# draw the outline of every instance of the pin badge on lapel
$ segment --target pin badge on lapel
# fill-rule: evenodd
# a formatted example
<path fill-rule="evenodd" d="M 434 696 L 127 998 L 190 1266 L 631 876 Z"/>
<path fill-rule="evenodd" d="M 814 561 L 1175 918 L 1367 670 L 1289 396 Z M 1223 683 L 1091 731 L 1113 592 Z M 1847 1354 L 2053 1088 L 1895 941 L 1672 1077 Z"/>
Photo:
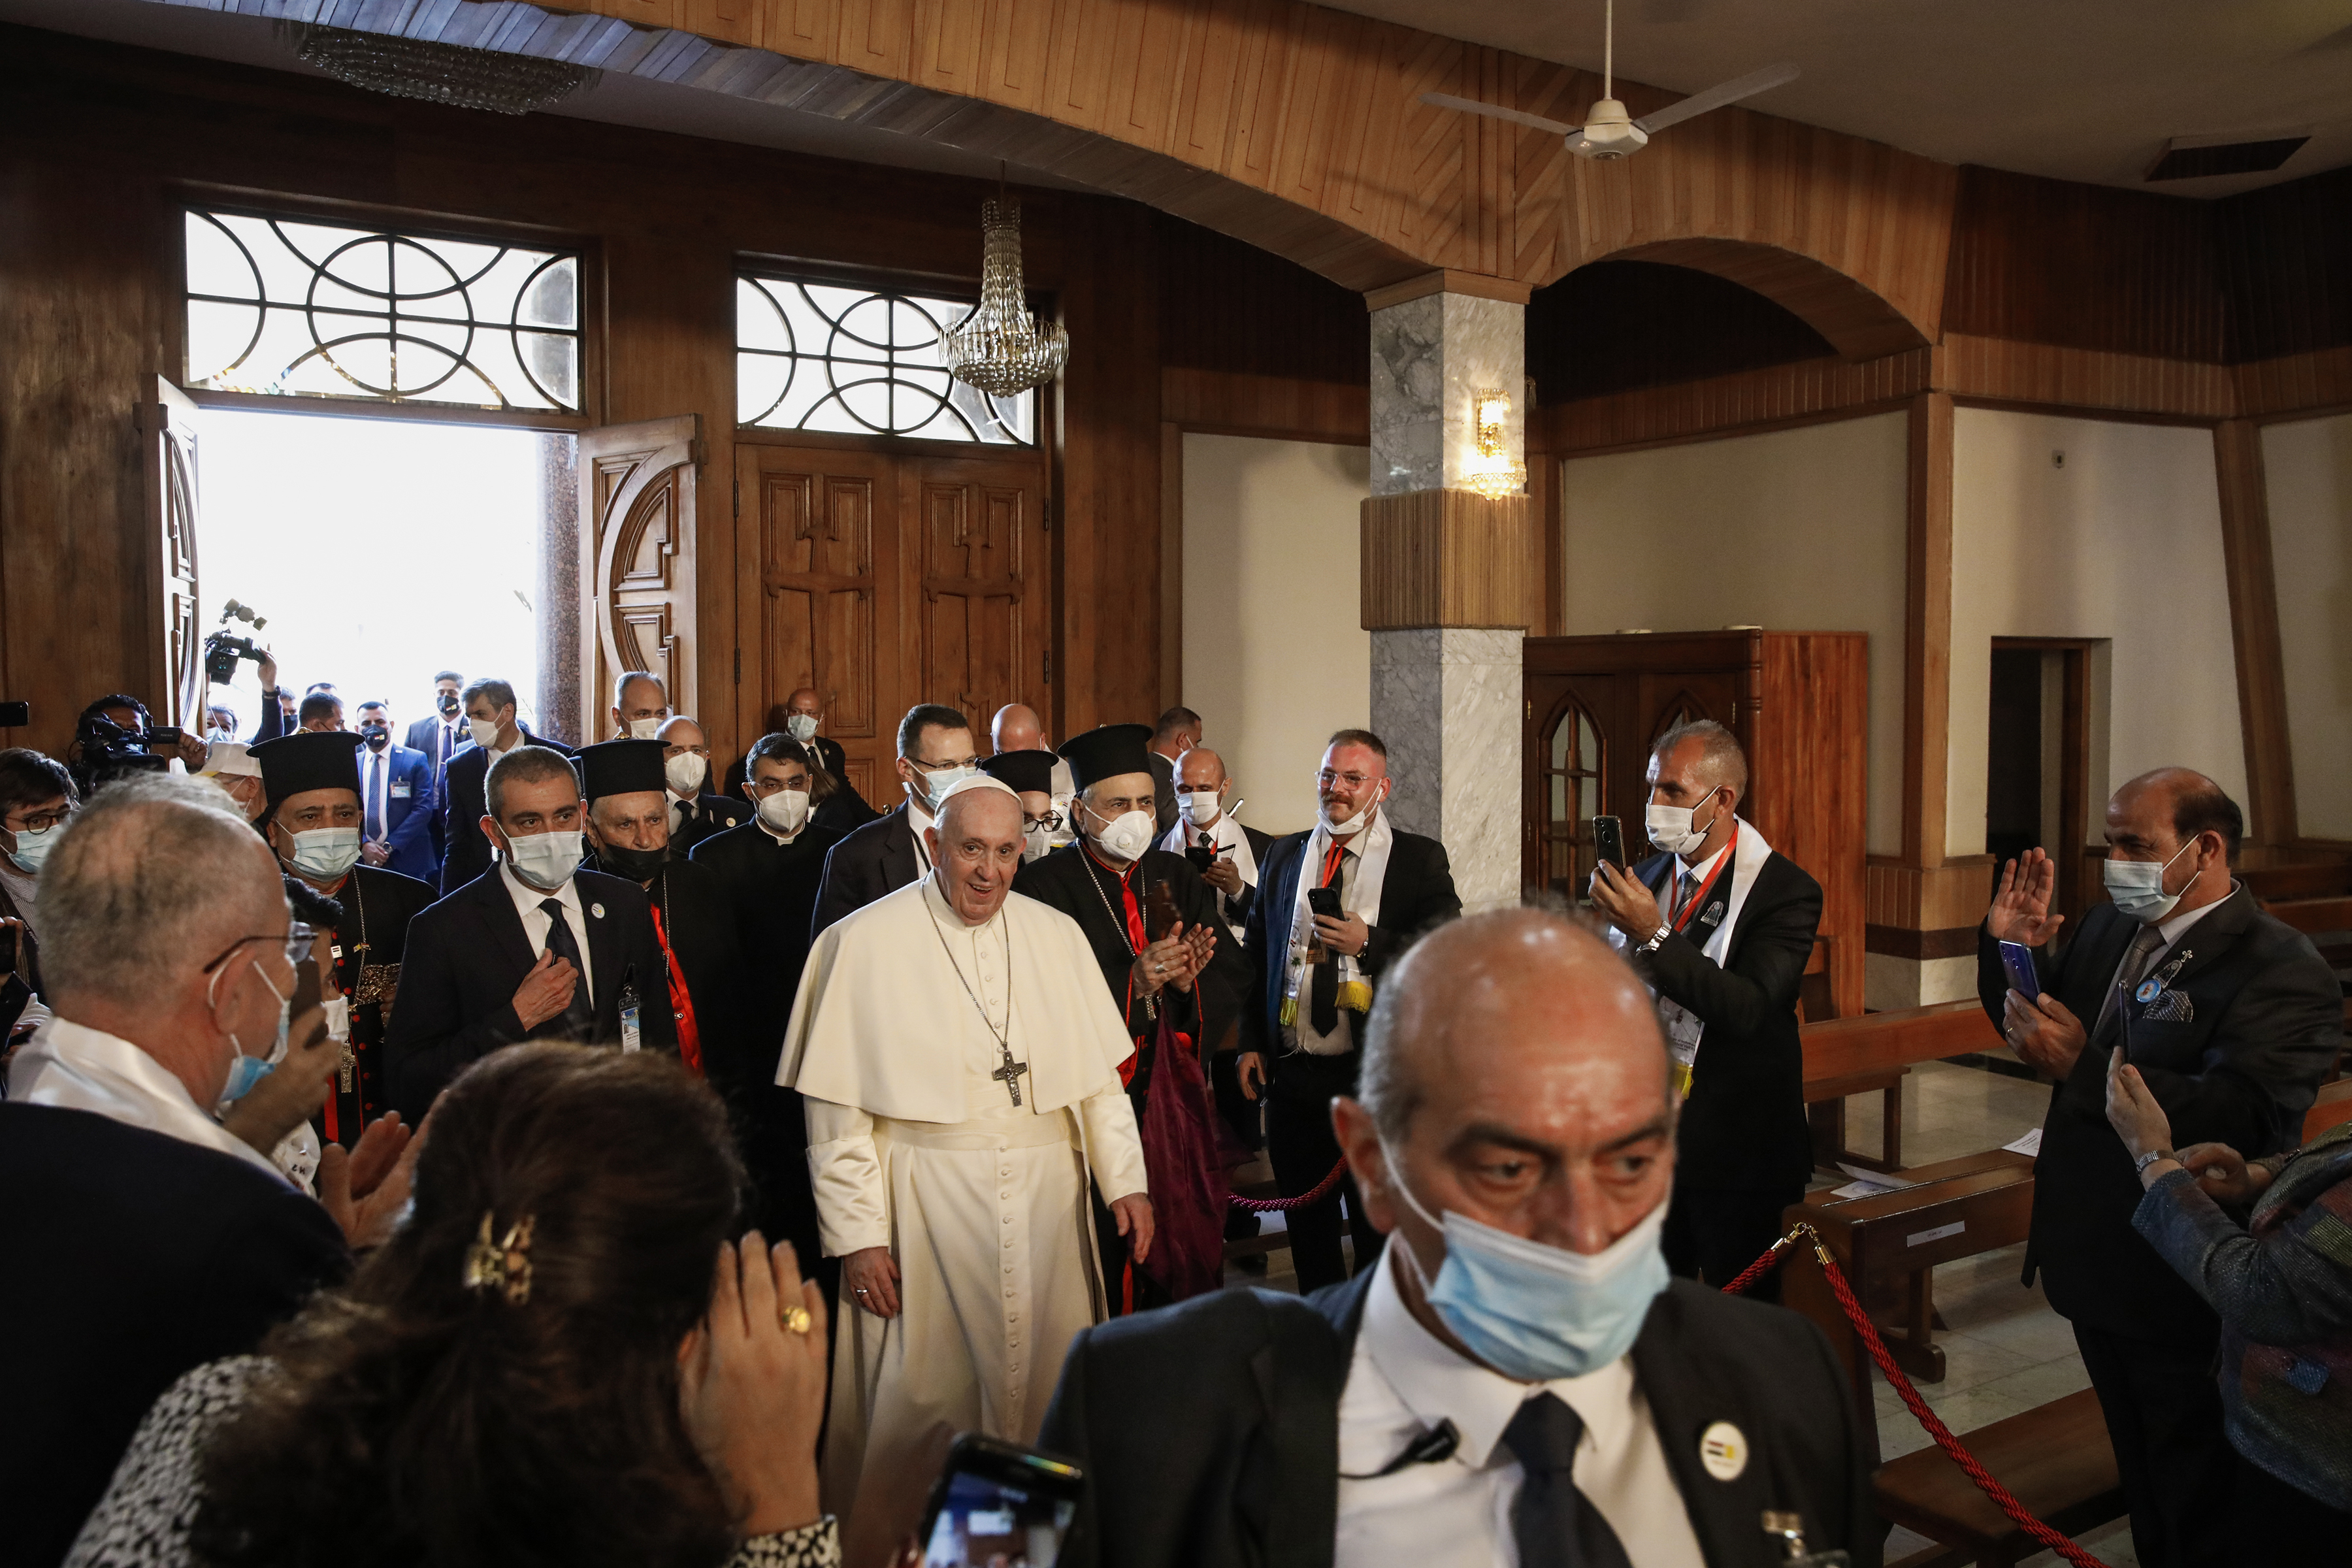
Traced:
<path fill-rule="evenodd" d="M 1717 1421 L 1709 1426 L 1702 1435 L 1699 1447 L 1702 1465 L 1712 1478 L 1727 1482 L 1737 1479 L 1744 1472 L 1749 1455 L 1748 1446 L 1741 1430 L 1728 1422 Z"/>
<path fill-rule="evenodd" d="M 605 913 L 604 907 L 599 902 L 591 904 L 591 913 L 593 918 L 600 920 L 604 918 Z"/>
<path fill-rule="evenodd" d="M 2161 983 L 2153 977 L 2141 983 L 2135 992 L 2135 1000 L 2143 1005 L 2152 1002 L 2161 990 Z"/>

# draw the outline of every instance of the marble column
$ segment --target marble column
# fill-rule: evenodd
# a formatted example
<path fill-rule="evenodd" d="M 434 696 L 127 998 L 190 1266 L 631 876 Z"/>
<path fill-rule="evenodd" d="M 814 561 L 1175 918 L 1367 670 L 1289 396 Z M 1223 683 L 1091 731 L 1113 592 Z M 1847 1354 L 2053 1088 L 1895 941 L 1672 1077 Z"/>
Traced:
<path fill-rule="evenodd" d="M 1524 285 L 1458 273 L 1437 273 L 1370 294 L 1370 490 L 1363 513 L 1363 623 L 1371 633 L 1370 721 L 1390 748 L 1391 819 L 1400 828 L 1441 839 L 1467 910 L 1516 903 L 1522 890 L 1522 640 L 1541 588 L 1528 563 L 1538 559 L 1525 495 L 1486 496 L 1469 488 L 1471 478 L 1499 459 L 1478 449 L 1474 403 L 1482 391 L 1507 395 L 1500 462 L 1524 462 Z"/>

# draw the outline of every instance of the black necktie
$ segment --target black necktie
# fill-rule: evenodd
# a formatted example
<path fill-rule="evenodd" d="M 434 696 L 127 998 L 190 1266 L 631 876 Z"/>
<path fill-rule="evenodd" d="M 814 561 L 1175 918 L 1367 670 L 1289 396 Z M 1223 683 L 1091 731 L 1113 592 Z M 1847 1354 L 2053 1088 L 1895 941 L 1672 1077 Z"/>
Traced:
<path fill-rule="evenodd" d="M 371 752 L 369 762 L 367 806 L 364 836 L 379 843 L 386 838 L 383 768 L 386 763 L 383 753 Z"/>
<path fill-rule="evenodd" d="M 1524 1469 L 1524 1480 L 1510 1510 L 1520 1568 L 1630 1568 L 1630 1561 L 1613 1529 L 1572 1481 L 1572 1464 L 1584 1425 L 1573 1408 L 1550 1393 L 1539 1393 L 1521 1403 L 1501 1439 Z"/>
<path fill-rule="evenodd" d="M 551 920 L 544 951 L 571 963 L 578 979 L 563 1014 L 566 1029 L 575 1039 L 586 1039 L 593 1029 L 593 1016 L 582 952 L 565 917 L 564 906 L 561 899 L 548 898 L 538 907 Z"/>

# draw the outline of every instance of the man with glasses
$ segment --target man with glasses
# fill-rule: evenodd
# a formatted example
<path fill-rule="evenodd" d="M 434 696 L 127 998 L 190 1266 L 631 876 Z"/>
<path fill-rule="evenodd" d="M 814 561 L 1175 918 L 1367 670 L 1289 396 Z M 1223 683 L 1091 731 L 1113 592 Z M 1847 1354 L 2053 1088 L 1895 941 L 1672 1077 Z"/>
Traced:
<path fill-rule="evenodd" d="M 572 757 L 543 747 L 523 746 L 499 757 L 484 776 L 486 811 L 478 828 L 499 852 L 496 866 L 421 913 L 412 923 L 400 982 L 401 998 L 390 1019 L 385 1044 L 386 1076 L 391 1102 L 418 1124 L 443 1087 L 469 1063 L 505 1046 L 533 1038 L 674 1053 L 677 1036 L 666 992 L 667 969 L 645 893 L 633 880 L 580 868 L 585 849 L 585 813 Z"/>
<path fill-rule="evenodd" d="M 850 913 L 929 874 L 933 862 L 924 837 L 933 824 L 938 803 L 955 784 L 979 773 L 980 762 L 969 718 L 959 709 L 927 702 L 909 709 L 898 728 L 896 770 L 904 798 L 893 810 L 847 835 L 827 856 L 823 882 L 812 923 L 812 939 Z"/>
<path fill-rule="evenodd" d="M 700 724 L 689 716 L 668 718 L 658 727 L 657 737 L 664 745 L 663 764 L 667 786 L 670 855 L 686 859 L 695 847 L 716 834 L 733 829 L 748 819 L 749 812 L 745 803 L 722 795 L 707 793 L 711 780 L 710 750 Z"/>
<path fill-rule="evenodd" d="M 5 963 L 5 982 L 0 982 L 0 1040 L 12 1031 L 29 1008 L 37 1007 L 40 993 L 38 887 L 40 870 L 79 798 L 69 771 L 52 758 L 26 748 L 0 749 L 0 962 Z"/>
<path fill-rule="evenodd" d="M 1238 1082 L 1252 1100 L 1265 1087 L 1268 1155 L 1282 1195 L 1298 1196 L 1323 1183 L 1341 1159 L 1329 1112 L 1333 1099 L 1357 1093 L 1361 1029 L 1381 975 L 1417 935 L 1462 912 L 1444 848 L 1437 840 L 1396 828 L 1381 808 L 1391 791 L 1385 744 L 1370 731 L 1349 729 L 1333 734 L 1316 778 L 1321 808 L 1314 829 L 1276 840 L 1260 863 L 1259 890 L 1247 919 L 1245 946 L 1254 981 L 1251 1004 L 1243 1009 Z M 1349 1278 L 1341 1252 L 1338 1204 L 1329 1198 L 1287 1215 L 1298 1288 L 1304 1293 Z M 1359 1271 L 1377 1255 L 1381 1237 L 1349 1176 L 1340 1183 Z"/>
<path fill-rule="evenodd" d="M 999 751 L 981 764 L 983 771 L 1015 792 L 1023 809 L 1024 863 L 1040 859 L 1061 843 L 1066 819 L 1055 802 L 1054 775 L 1056 765 L 1067 766 L 1056 753 L 1045 750 Z"/>
<path fill-rule="evenodd" d="M 275 859 L 211 784 L 157 776 L 112 784 L 68 822 L 41 873 L 42 966 L 55 1016 L 11 1063 L 8 1099 L 0 1110 L 0 1257 L 9 1259 L 9 1289 L 0 1292 L 0 1335 L 26 1350 L 10 1369 L 7 1420 L 0 1423 L 0 1501 L 13 1562 L 60 1562 L 149 1406 L 181 1374 L 209 1361 L 251 1352 L 269 1330 L 348 1269 L 349 1249 L 380 1242 L 407 1198 L 405 1132 L 388 1122 L 349 1158 L 330 1150 L 314 1201 L 217 1119 L 215 1109 L 257 1081 L 286 1039 L 299 947 Z"/>

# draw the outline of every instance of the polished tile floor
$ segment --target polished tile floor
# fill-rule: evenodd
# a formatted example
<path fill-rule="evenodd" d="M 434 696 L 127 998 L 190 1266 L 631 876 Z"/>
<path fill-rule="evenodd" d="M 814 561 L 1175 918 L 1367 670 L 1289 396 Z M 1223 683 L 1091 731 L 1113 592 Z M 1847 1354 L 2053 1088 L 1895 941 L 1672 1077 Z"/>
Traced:
<path fill-rule="evenodd" d="M 2069 1326 L 2050 1310 L 2040 1289 L 2021 1284 L 2021 1246 L 1938 1267 L 1934 1297 L 1948 1329 L 1937 1336 L 1946 1351 L 1948 1372 L 1943 1383 L 1919 1386 L 1927 1403 L 1957 1435 L 2089 1386 Z M 1904 1081 L 1904 1157 L 1907 1164 L 1924 1164 L 2000 1146 L 2042 1122 L 2049 1087 L 1975 1067 L 1927 1062 Z M 1883 1453 L 1890 1458 L 1927 1447 L 1931 1440 L 1881 1378 L 1875 1391 Z M 2138 1568 L 2126 1521 L 2080 1536 L 2078 1542 L 2112 1568 Z M 1866 1152 L 1880 1148 L 1881 1100 L 1874 1094 L 1849 1101 L 1848 1145 Z M 1267 1272 L 1254 1277 L 1228 1266 L 1228 1285 L 1296 1289 L 1286 1248 L 1269 1254 Z M 1892 1563 L 1931 1543 L 1898 1528 L 1888 1540 L 1885 1557 Z M 2054 1552 L 2024 1560 L 2034 1568 L 2060 1563 Z M 1280 1226 L 1279 1215 L 1264 1220 L 1268 1231 Z"/>

